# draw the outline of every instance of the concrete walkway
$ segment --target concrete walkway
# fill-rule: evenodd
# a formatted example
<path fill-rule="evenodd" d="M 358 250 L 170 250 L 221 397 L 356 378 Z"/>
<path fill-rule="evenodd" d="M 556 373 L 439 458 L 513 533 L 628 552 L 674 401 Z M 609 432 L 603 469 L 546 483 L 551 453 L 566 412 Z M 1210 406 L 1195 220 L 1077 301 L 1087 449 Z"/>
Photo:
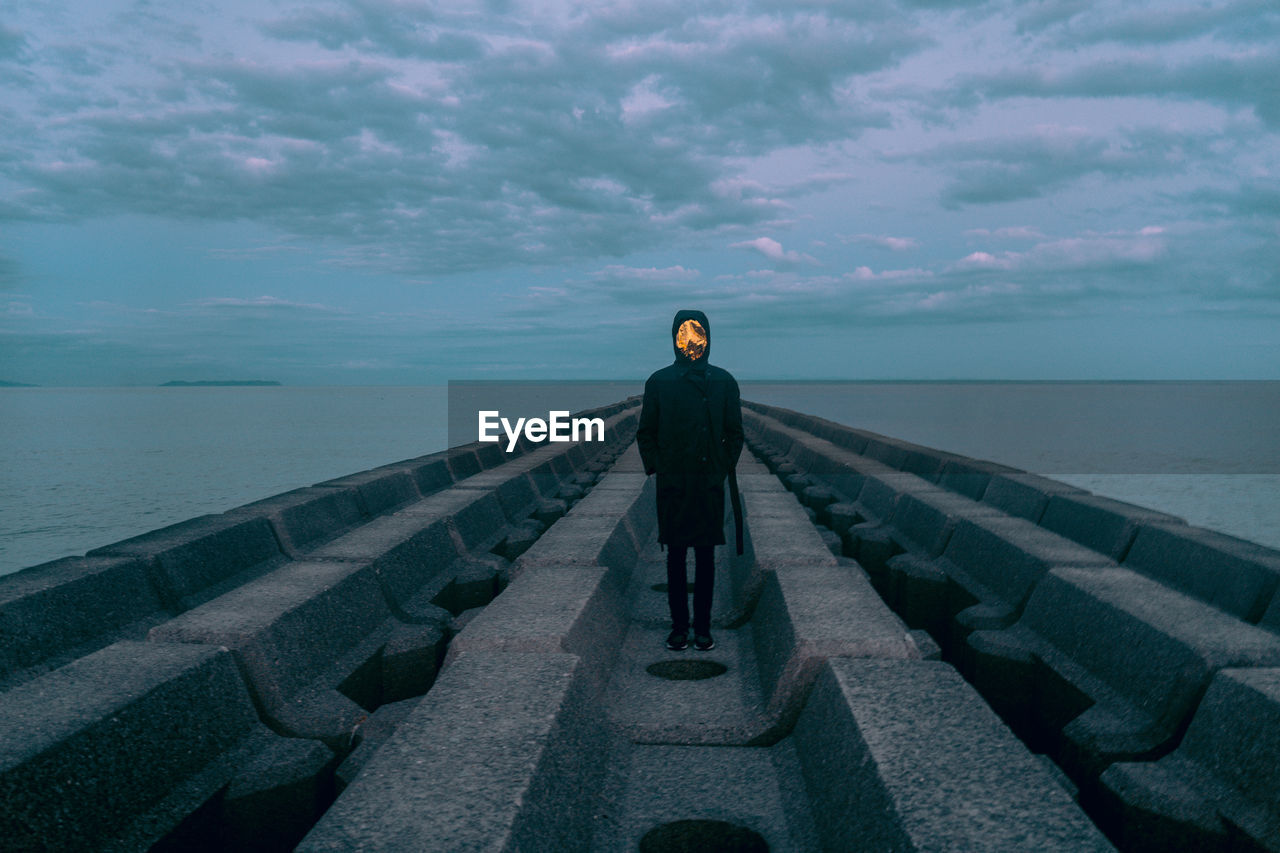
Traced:
<path fill-rule="evenodd" d="M 1090 850 L 1110 847 L 1041 762 L 1033 757 L 947 664 L 925 660 L 908 629 L 881 602 L 857 564 L 834 556 L 797 501 L 754 458 L 741 461 L 750 545 L 742 558 L 718 547 L 713 627 L 715 650 L 669 652 L 665 564 L 652 524 L 652 483 L 642 476 L 634 444 L 587 496 L 515 563 L 510 586 L 455 638 L 438 681 L 304 840 L 299 850 L 816 850 L 881 849 Z"/>
<path fill-rule="evenodd" d="M 818 850 L 819 844 L 793 743 L 787 738 L 772 746 L 747 746 L 770 728 L 755 652 L 754 625 L 749 621 L 731 628 L 742 616 L 729 559 L 732 545 L 717 549 L 716 591 L 713 608 L 714 650 L 673 652 L 664 647 L 670 624 L 666 591 L 665 553 L 651 534 L 638 561 L 627 591 L 628 628 L 604 700 L 612 732 L 600 820 L 590 848 L 602 851 L 634 851 L 647 832 L 678 821 L 718 821 L 752 830 L 777 852 Z M 653 675 L 647 667 L 672 664 L 674 679 Z M 746 473 L 768 473 L 759 463 L 744 461 L 739 470 Z"/>

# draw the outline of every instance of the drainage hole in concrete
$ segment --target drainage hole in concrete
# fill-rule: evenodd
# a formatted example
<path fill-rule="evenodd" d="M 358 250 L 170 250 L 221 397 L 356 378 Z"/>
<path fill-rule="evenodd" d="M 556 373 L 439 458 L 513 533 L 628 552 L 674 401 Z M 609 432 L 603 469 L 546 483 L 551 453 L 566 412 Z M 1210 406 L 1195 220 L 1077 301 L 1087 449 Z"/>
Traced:
<path fill-rule="evenodd" d="M 768 853 L 769 847 L 761 835 L 747 828 L 723 821 L 713 820 L 681 820 L 656 827 L 645 834 L 638 845 L 641 853 Z"/>
<path fill-rule="evenodd" d="M 650 588 L 654 591 L 666 593 L 668 591 L 669 587 L 668 583 L 664 582 L 653 584 Z M 694 583 L 690 582 L 686 584 L 688 594 L 694 592 Z"/>
<path fill-rule="evenodd" d="M 667 660 L 651 664 L 645 669 L 650 675 L 670 680 L 698 680 L 712 678 L 727 673 L 727 667 L 723 664 L 715 661 L 699 660 Z"/>

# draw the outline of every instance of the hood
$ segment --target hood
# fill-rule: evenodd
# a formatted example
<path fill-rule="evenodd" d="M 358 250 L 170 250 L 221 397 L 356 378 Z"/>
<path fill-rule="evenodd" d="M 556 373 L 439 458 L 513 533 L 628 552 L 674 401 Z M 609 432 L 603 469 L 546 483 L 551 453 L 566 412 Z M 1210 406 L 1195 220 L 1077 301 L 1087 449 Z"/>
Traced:
<path fill-rule="evenodd" d="M 673 321 L 672 330 L 673 347 L 677 364 L 689 365 L 698 368 L 705 367 L 708 362 L 710 347 L 710 329 L 709 322 L 703 312 L 696 310 L 686 310 L 677 311 Z M 690 359 L 680 350 L 677 340 L 681 326 L 688 320 L 694 321 L 701 326 L 706 338 L 706 346 L 701 355 L 696 359 Z"/>

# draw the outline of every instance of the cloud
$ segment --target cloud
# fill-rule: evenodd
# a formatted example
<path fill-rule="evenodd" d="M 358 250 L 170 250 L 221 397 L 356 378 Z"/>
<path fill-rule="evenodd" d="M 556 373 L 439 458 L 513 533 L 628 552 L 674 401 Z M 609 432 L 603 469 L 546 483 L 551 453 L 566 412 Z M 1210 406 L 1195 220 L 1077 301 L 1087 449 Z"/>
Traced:
<path fill-rule="evenodd" d="M 0 291 L 11 290 L 21 285 L 23 281 L 21 266 L 16 259 L 0 254 Z"/>
<path fill-rule="evenodd" d="M 451 61 L 474 60 L 484 56 L 485 42 L 471 34 L 441 26 L 431 4 L 406 2 L 375 2 L 360 0 L 327 9 L 306 7 L 263 23 L 260 27 L 265 34 L 284 40 L 312 42 L 332 50 L 349 48 L 403 58 L 408 57 Z"/>
<path fill-rule="evenodd" d="M 919 241 L 913 238 L 868 234 L 857 234 L 840 238 L 843 242 L 877 246 L 896 252 L 908 251 L 920 247 Z"/>
<path fill-rule="evenodd" d="M 0 60 L 13 59 L 18 57 L 25 45 L 25 38 L 21 32 L 0 24 Z"/>
<path fill-rule="evenodd" d="M 1270 0 L 1235 0 L 1215 5 L 1199 4 L 1172 5 L 1164 2 L 1142 8 L 1105 4 L 1071 4 L 1074 14 L 1056 21 L 1044 20 L 1041 24 L 1059 24 L 1053 34 L 1054 41 L 1065 47 L 1076 48 L 1085 45 L 1109 42 L 1138 45 L 1157 45 L 1199 38 L 1210 35 L 1231 41 L 1267 41 L 1280 31 L 1280 12 Z"/>
<path fill-rule="evenodd" d="M 1015 239 L 1038 240 L 1044 239 L 1045 235 L 1033 227 L 1025 226 L 1008 226 L 995 229 L 978 228 L 965 230 L 964 235 L 972 237 L 990 237 L 998 239 Z"/>
<path fill-rule="evenodd" d="M 1115 270 L 1120 267 L 1149 266 L 1164 256 L 1167 248 L 1163 229 L 1153 226 L 1144 228 L 1134 233 L 1112 234 L 1087 234 L 1077 237 L 1045 241 L 1024 252 L 1006 251 L 994 254 L 983 251 L 973 252 L 953 264 L 951 269 L 958 272 L 975 271 L 1051 271 L 1058 273 L 1091 269 Z"/>
<path fill-rule="evenodd" d="M 568 280 L 527 294 L 512 311 L 530 318 L 544 318 L 554 329 L 568 323 L 568 310 L 588 306 L 591 314 L 613 318 L 622 337 L 653 324 L 652 316 L 694 302 L 737 332 L 793 328 L 838 330 L 863 327 L 1039 321 L 1047 318 L 1113 316 L 1118 312 L 1197 312 L 1200 308 L 1237 313 L 1280 311 L 1274 287 L 1266 303 L 1266 283 L 1255 276 L 1222 275 L 1213 259 L 1204 257 L 1199 246 L 1204 231 L 1149 225 L 1127 231 L 1088 232 L 1038 241 L 1024 251 L 982 249 L 928 266 L 878 270 L 862 265 L 843 273 L 816 273 L 785 267 L 683 282 L 657 276 L 643 286 L 602 287 L 597 279 Z M 785 252 L 780 245 L 748 240 L 741 247 L 754 251 Z M 1032 239 L 1019 228 L 1019 239 Z"/>
<path fill-rule="evenodd" d="M 491 351 L 496 338 L 538 364 L 581 364 L 581 329 L 596 328 L 623 352 L 685 304 L 704 305 L 744 328 L 795 329 L 1014 322 L 1066 316 L 1139 316 L 1199 310 L 1265 317 L 1277 301 L 1278 148 L 1276 10 L 1260 0 L 1158 3 L 761 0 L 748 4 L 621 0 L 569 4 L 400 0 L 245 5 L 216 17 L 205 7 L 16 6 L 0 35 L 0 215 L 13 246 L 0 246 L 0 309 L 14 334 L 50 334 L 28 352 L 103 352 L 162 366 L 180 357 L 248 364 L 249 357 L 287 372 L 307 362 L 397 379 L 469 359 L 496 368 L 516 363 Z M 184 236 L 129 259 L 111 238 L 155 227 Z M 80 282 L 49 246 L 72 245 L 95 284 Z M 403 313 L 418 298 L 439 313 Z M 218 277 L 235 275 L 235 291 L 221 289 Z"/>
<path fill-rule="evenodd" d="M 1190 201 L 1206 206 L 1221 215 L 1225 215 L 1232 219 L 1257 220 L 1273 225 L 1280 220 L 1280 179 L 1264 177 L 1229 187 L 1201 188 L 1187 195 Z"/>
<path fill-rule="evenodd" d="M 593 278 L 598 281 L 633 282 L 644 282 L 691 281 L 697 279 L 700 275 L 697 270 L 689 269 L 679 265 L 665 268 L 638 268 L 619 265 L 610 265 L 593 273 Z"/>
<path fill-rule="evenodd" d="M 1034 33 L 1071 19 L 1095 5 L 1089 0 L 1033 0 L 1021 7 L 1015 17 L 1017 34 Z"/>
<path fill-rule="evenodd" d="M 198 300 L 191 304 L 199 308 L 219 311 L 247 309 L 257 310 L 262 309 L 270 311 L 299 311 L 333 313 L 341 310 L 326 305 L 311 303 L 304 303 L 281 299 L 270 295 L 266 295 L 255 298 L 217 297 Z"/>
<path fill-rule="evenodd" d="M 1184 98 L 1200 100 L 1232 108 L 1251 107 L 1259 119 L 1272 128 L 1280 127 L 1280 90 L 1268 83 L 1280 76 L 1280 50 L 1269 46 L 1232 55 L 1202 55 L 1180 61 L 1157 58 L 1146 54 L 1110 55 L 1066 69 L 1025 66 L 961 76 L 951 85 L 951 92 L 961 103 L 968 94 L 993 99 L 1028 97 L 1048 98 L 1070 96 L 1105 98 L 1135 96 Z"/>
<path fill-rule="evenodd" d="M 792 250 L 785 250 L 779 242 L 769 237 L 761 237 L 755 239 L 731 244 L 731 248 L 741 248 L 754 250 L 772 261 L 784 264 L 818 264 L 817 259 L 809 255 Z"/>
<path fill-rule="evenodd" d="M 49 57 L 41 68 L 43 114 L 12 127 L 13 160 L 4 171 L 23 191 L 10 197 L 6 212 L 12 219 L 66 221 L 128 213 L 224 222 L 253 220 L 287 234 L 324 239 L 335 263 L 422 275 L 613 257 L 709 234 L 763 226 L 778 219 L 784 200 L 847 182 L 848 174 L 819 171 L 780 187 L 724 192 L 739 176 L 740 162 L 786 148 L 848 141 L 868 128 L 888 126 L 888 113 L 858 97 L 850 81 L 892 66 L 928 42 L 909 19 L 884 14 L 854 21 L 818 8 L 700 12 L 675 5 L 621 4 L 556 13 L 530 8 L 489 16 L 404 0 L 363 0 L 339 5 L 300 6 L 258 22 L 259 49 L 190 51 L 175 45 L 192 33 L 155 14 L 132 22 L 152 36 L 153 64 L 137 69 L 122 50 L 96 58 L 106 68 L 90 86 L 70 85 Z M 108 89 L 105 81 L 128 74 L 128 89 Z"/>
<path fill-rule="evenodd" d="M 1187 153 L 1205 154 L 1210 150 L 1210 138 L 1202 134 L 1175 134 L 1160 128 L 1132 128 L 1122 135 L 1103 134 L 1083 128 L 1042 125 L 1030 133 L 951 142 L 918 152 L 888 155 L 889 160 L 912 160 L 940 167 L 952 176 L 940 195 L 944 205 L 989 204 L 1041 197 L 1087 176 L 1096 175 L 1132 177 L 1178 171 Z"/>

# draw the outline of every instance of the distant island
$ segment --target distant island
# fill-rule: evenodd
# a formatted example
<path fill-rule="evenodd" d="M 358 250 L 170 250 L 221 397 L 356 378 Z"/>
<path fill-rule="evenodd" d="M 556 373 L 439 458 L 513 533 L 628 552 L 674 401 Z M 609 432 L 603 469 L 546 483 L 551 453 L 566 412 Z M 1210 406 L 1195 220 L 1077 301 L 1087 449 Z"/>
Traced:
<path fill-rule="evenodd" d="M 4 381 L 0 381 L 0 387 L 39 387 L 39 386 L 26 383 Z"/>
<path fill-rule="evenodd" d="M 183 381 L 176 380 L 163 383 L 160 387 L 210 387 L 233 386 L 281 386 L 281 382 L 264 380 L 217 380 Z"/>

